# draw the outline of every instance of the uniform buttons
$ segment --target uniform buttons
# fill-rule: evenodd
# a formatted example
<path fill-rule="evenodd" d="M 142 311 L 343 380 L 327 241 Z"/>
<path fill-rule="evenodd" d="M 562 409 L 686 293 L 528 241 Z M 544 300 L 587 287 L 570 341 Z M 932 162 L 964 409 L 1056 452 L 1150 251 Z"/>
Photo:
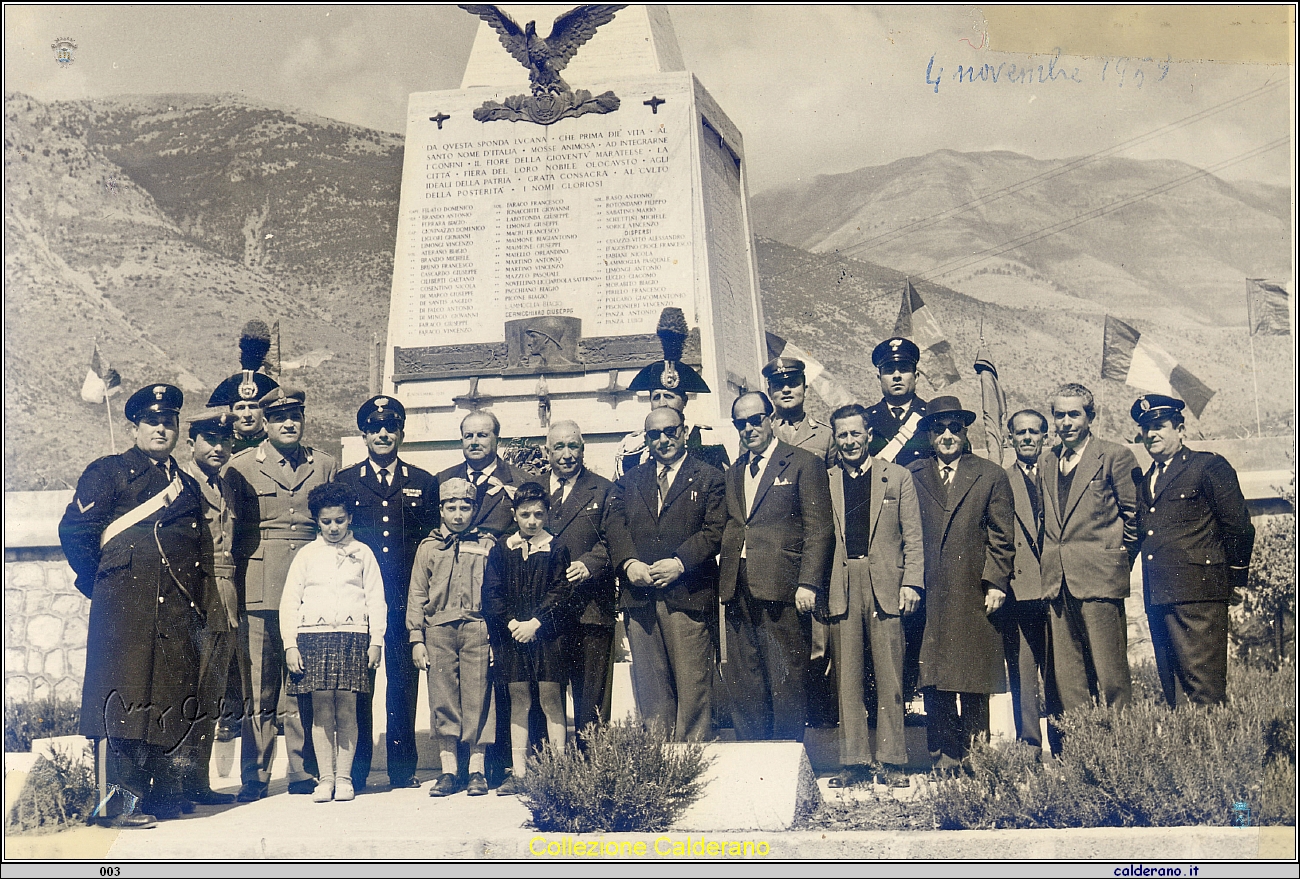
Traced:
<path fill-rule="evenodd" d="M 1154 530 L 1149 530 L 1148 532 L 1148 536 L 1153 536 L 1154 534 Z"/>
<path fill-rule="evenodd" d="M 1149 512 L 1154 513 L 1156 512 L 1156 508 L 1155 507 L 1151 507 L 1153 508 L 1150 508 Z"/>
<path fill-rule="evenodd" d="M 385 530 L 384 532 L 383 530 L 383 536 L 388 537 L 389 535 L 389 531 Z"/>
<path fill-rule="evenodd" d="M 158 601 L 160 604 L 164 602 L 164 600 L 163 596 L 159 596 L 158 599 Z"/>
<path fill-rule="evenodd" d="M 291 528 L 291 530 L 297 530 L 297 527 L 299 527 L 295 524 L 290 526 Z"/>
<path fill-rule="evenodd" d="M 1148 560 L 1153 560 L 1154 558 L 1154 556 L 1150 554 L 1148 556 Z"/>
<path fill-rule="evenodd" d="M 387 547 L 383 547 L 382 550 L 384 553 L 388 553 L 389 552 L 389 548 Z"/>
<path fill-rule="evenodd" d="M 386 507 L 390 504 L 387 500 L 383 500 L 385 501 L 382 501 L 382 506 Z"/>
<path fill-rule="evenodd" d="M 291 514 L 295 512 L 294 508 L 289 508 L 288 511 Z"/>
<path fill-rule="evenodd" d="M 389 521 L 389 517 L 387 516 L 383 516 L 381 520 L 385 523 Z"/>
<path fill-rule="evenodd" d="M 192 522 L 191 525 L 192 528 L 197 528 L 197 524 L 196 522 Z"/>

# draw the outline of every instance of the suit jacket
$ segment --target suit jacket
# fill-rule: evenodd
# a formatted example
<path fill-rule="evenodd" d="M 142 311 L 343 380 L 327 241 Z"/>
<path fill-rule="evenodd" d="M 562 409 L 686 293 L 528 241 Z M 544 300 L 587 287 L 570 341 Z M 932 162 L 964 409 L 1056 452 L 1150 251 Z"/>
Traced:
<path fill-rule="evenodd" d="M 748 459 L 746 454 L 724 474 L 727 517 L 721 545 L 720 601 L 729 603 L 735 595 L 742 547 L 746 553 L 748 586 L 755 599 L 793 603 L 797 587 L 806 587 L 823 594 L 833 546 L 829 488 L 824 459 L 775 439 L 764 453 L 771 456 L 756 488 L 756 497 L 752 504 L 743 492 Z"/>
<path fill-rule="evenodd" d="M 661 514 L 658 510 L 657 464 L 653 459 L 632 469 L 614 484 L 609 496 L 606 534 L 615 571 L 623 571 L 628 562 L 635 559 L 647 564 L 676 557 L 686 569 L 679 579 L 664 590 L 631 585 L 625 578 L 621 606 L 635 609 L 662 599 L 669 609 L 702 613 L 715 612 L 718 571 L 717 558 L 726 519 L 725 485 L 722 472 L 687 453 L 668 494 Z"/>
<path fill-rule="evenodd" d="M 917 486 L 925 543 L 926 619 L 920 658 L 920 684 L 950 691 L 981 693 L 1006 692 L 1007 683 L 1001 629 L 985 610 L 985 583 L 1007 592 L 1015 555 L 1012 491 L 1007 475 L 1000 466 L 970 454 L 961 455 L 951 487 L 942 484 L 937 459 L 919 460 L 908 466 Z"/>
<path fill-rule="evenodd" d="M 1137 491 L 1134 479 L 1136 460 L 1128 448 L 1091 436 L 1073 475 L 1073 481 L 1063 510 L 1058 499 L 1060 448 L 1042 454 L 1039 468 L 1044 508 L 1044 534 L 1041 569 L 1044 599 L 1056 599 L 1060 594 L 1062 581 L 1068 582 L 1070 594 L 1079 599 L 1124 599 L 1130 594 L 1129 573 L 1137 552 Z"/>
<path fill-rule="evenodd" d="M 1017 463 L 1013 462 L 1006 469 L 1013 495 L 1015 518 L 1015 559 L 1010 596 L 1017 600 L 1034 600 L 1044 598 L 1041 571 L 1041 554 L 1043 535 L 1042 515 L 1035 515 L 1023 473 Z M 1042 486 L 1039 478 L 1040 514 L 1042 509 Z M 1042 469 L 1041 464 L 1039 470 L 1041 476 Z"/>
<path fill-rule="evenodd" d="M 523 474 L 514 470 L 498 456 L 496 467 L 491 477 L 478 488 L 477 511 L 471 526 L 495 538 L 518 530 L 513 516 L 513 493 L 518 486 L 530 480 Z M 470 479 L 468 464 L 463 462 L 439 472 L 436 481 L 440 483 L 452 478 Z"/>
<path fill-rule="evenodd" d="M 604 530 L 607 499 L 613 485 L 610 481 L 584 467 L 561 505 L 551 508 L 546 529 L 562 547 L 566 547 L 572 562 L 583 562 L 591 577 L 576 587 L 573 601 L 578 614 L 578 624 L 613 627 L 615 623 L 615 593 L 614 574 Z"/>
<path fill-rule="evenodd" d="M 869 453 L 874 459 L 885 446 L 894 438 L 905 421 L 909 419 L 913 411 L 923 418 L 927 413 L 927 402 L 914 395 L 910 410 L 904 412 L 904 417 L 902 421 L 894 417 L 892 411 L 883 399 L 876 404 L 868 408 L 867 423 L 872 432 L 872 439 L 869 445 Z M 918 428 L 893 460 L 900 465 L 906 466 L 917 460 L 933 457 L 933 453 L 926 435 Z"/>
<path fill-rule="evenodd" d="M 59 525 L 60 542 L 76 576 L 76 588 L 91 599 L 79 731 L 85 736 L 136 739 L 173 749 L 193 724 L 183 719 L 198 690 L 200 610 L 206 605 L 205 588 L 212 583 L 212 546 L 204 516 L 202 491 L 192 476 L 180 471 L 181 492 L 174 500 L 116 535 L 101 547 L 101 537 L 109 525 L 167 489 L 171 481 L 148 456 L 134 447 L 121 454 L 100 458 L 88 466 Z"/>
<path fill-rule="evenodd" d="M 429 472 L 406 463 L 399 458 L 390 468 L 389 486 L 382 486 L 373 464 L 369 459 L 339 472 L 337 481 L 352 488 L 358 497 L 353 509 L 352 531 L 355 537 L 372 549 L 383 578 L 388 617 L 388 638 L 405 640 L 406 607 L 415 555 L 421 541 L 440 526 L 438 480 Z"/>
<path fill-rule="evenodd" d="M 281 454 L 269 440 L 233 456 L 227 466 L 239 472 L 252 487 L 257 497 L 259 528 L 256 544 L 246 553 L 249 559 L 245 578 L 245 604 L 248 611 L 277 611 L 288 571 L 297 550 L 315 538 L 316 530 L 308 505 L 308 494 L 312 488 L 333 480 L 336 474 L 336 462 L 329 454 L 304 445 L 300 447 L 301 462 L 297 468 L 290 468 Z"/>
<path fill-rule="evenodd" d="M 869 548 L 867 557 L 871 588 L 880 607 L 887 615 L 900 614 L 899 591 L 904 585 L 924 591 L 924 546 L 921 514 L 912 475 L 906 468 L 881 459 L 871 459 L 869 476 L 872 487 L 868 515 Z M 843 616 L 848 610 L 847 556 L 845 534 L 844 469 L 836 466 L 829 475 L 835 537 L 834 555 L 829 578 L 828 611 L 832 618 Z"/>
<path fill-rule="evenodd" d="M 1150 473 L 1137 475 L 1139 540 L 1143 567 L 1145 598 L 1147 606 L 1196 601 L 1229 601 L 1235 587 L 1245 587 L 1253 548 L 1254 528 L 1233 467 L 1220 455 L 1183 449 L 1172 458 L 1153 499 L 1150 489 Z"/>

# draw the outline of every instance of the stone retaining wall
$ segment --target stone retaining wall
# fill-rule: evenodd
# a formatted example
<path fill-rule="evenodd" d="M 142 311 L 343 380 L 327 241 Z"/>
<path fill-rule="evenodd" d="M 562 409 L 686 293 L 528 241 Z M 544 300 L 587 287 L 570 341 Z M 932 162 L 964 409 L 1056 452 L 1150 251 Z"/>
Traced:
<path fill-rule="evenodd" d="M 5 661 L 5 699 L 15 701 L 39 700 L 51 695 L 79 701 L 85 667 L 87 627 L 90 601 L 74 588 L 74 574 L 64 559 L 39 561 L 6 561 L 4 565 Z"/>

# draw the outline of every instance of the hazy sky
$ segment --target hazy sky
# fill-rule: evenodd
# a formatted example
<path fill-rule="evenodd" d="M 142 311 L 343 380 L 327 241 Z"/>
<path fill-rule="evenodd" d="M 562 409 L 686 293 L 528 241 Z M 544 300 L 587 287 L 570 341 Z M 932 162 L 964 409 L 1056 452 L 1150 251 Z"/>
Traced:
<path fill-rule="evenodd" d="M 671 6 L 671 16 L 686 65 L 701 80 L 744 134 L 752 193 L 814 174 L 848 171 L 938 149 L 1011 150 L 1040 158 L 1070 157 L 1102 150 L 1250 94 L 1271 81 L 1282 86 L 1146 140 L 1119 154 L 1137 158 L 1174 158 L 1204 168 L 1228 161 L 1291 134 L 1292 68 L 1224 63 L 1127 62 L 1119 76 L 1114 59 L 1061 57 L 1051 82 L 1009 80 L 1009 65 L 1049 65 L 1049 57 L 997 53 L 980 47 L 982 18 L 975 7 L 815 7 Z M 44 100 L 93 98 L 135 93 L 228 93 L 401 134 L 408 92 L 458 88 L 478 21 L 455 7 L 226 7 L 5 7 L 5 88 Z M 1216 171 L 1223 177 L 1291 185 L 1293 143 Z M 51 42 L 63 36 L 76 41 L 75 61 L 65 67 L 55 61 Z M 958 67 L 987 65 L 990 78 L 958 83 Z"/>

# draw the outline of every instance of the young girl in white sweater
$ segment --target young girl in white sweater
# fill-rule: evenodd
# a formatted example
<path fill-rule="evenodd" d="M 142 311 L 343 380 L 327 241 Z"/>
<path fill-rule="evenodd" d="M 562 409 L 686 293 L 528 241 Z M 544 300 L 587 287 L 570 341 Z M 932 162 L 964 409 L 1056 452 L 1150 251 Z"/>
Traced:
<path fill-rule="evenodd" d="M 371 549 L 352 536 L 350 511 L 357 499 L 348 486 L 331 482 L 311 489 L 307 504 L 320 532 L 315 540 L 300 550 L 289 568 L 280 608 L 280 625 L 290 677 L 290 695 L 311 695 L 314 718 L 311 733 L 319 768 L 319 780 L 313 796 L 314 802 L 343 801 L 354 799 L 351 770 L 357 743 L 356 694 L 371 692 L 368 670 L 379 666 L 387 616 L 381 572 Z"/>

